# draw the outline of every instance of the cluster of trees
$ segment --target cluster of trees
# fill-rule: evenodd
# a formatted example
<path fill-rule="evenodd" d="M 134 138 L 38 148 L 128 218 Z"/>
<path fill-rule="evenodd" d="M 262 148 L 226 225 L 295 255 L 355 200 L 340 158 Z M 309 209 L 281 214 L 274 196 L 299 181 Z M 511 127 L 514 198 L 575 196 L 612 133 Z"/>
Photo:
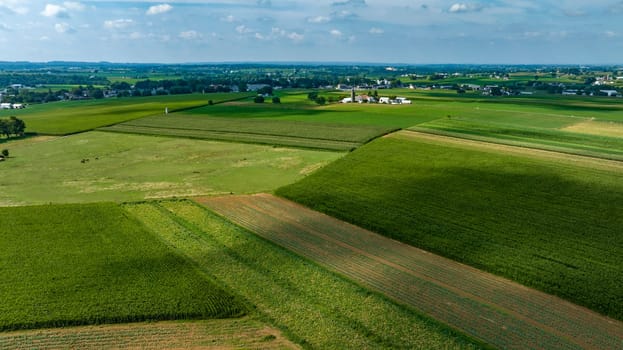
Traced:
<path fill-rule="evenodd" d="M 307 97 L 308 99 L 317 103 L 317 104 L 322 105 L 326 104 L 327 100 L 324 96 L 319 96 L 318 92 L 310 92 Z"/>
<path fill-rule="evenodd" d="M 25 131 L 26 126 L 24 121 L 14 116 L 9 117 L 11 118 L 5 119 L 0 119 L 0 135 L 3 135 L 9 138 L 13 135 L 14 136 L 23 136 Z"/>
<path fill-rule="evenodd" d="M 257 103 L 263 103 L 265 102 L 265 98 L 261 95 L 259 95 L 254 98 L 254 102 Z M 273 96 L 272 99 L 272 103 L 275 104 L 280 104 L 281 102 L 280 97 L 276 96 Z"/>

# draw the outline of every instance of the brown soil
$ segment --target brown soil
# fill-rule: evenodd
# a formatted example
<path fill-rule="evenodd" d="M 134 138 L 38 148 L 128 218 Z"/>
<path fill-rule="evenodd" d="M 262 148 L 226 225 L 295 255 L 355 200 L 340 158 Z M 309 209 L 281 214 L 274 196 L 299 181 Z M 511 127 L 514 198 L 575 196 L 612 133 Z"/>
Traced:
<path fill-rule="evenodd" d="M 623 323 L 607 318 L 592 311 L 552 296 L 402 243 L 395 241 L 306 208 L 295 203 L 267 194 L 205 198 L 197 201 L 234 222 L 304 257 L 315 261 L 369 288 L 423 312 L 478 339 L 499 348 L 576 349 L 623 349 Z"/>
<path fill-rule="evenodd" d="M 120 349 L 247 349 L 299 349 L 298 346 L 285 339 L 278 330 L 270 328 L 259 322 L 248 318 L 230 320 L 215 320 L 184 322 L 165 322 L 77 327 L 0 333 L 0 349 Z"/>

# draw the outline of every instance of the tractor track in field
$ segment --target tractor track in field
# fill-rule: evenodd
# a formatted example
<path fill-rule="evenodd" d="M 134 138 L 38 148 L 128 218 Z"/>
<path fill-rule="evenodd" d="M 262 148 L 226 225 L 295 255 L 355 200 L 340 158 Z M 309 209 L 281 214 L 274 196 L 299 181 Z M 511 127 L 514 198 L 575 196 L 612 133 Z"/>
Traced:
<path fill-rule="evenodd" d="M 469 335 L 499 348 L 574 349 L 623 349 L 623 324 L 582 307 L 502 278 L 390 239 L 306 208 L 290 201 L 266 194 L 202 198 L 195 199 L 217 213 L 269 240 L 393 299 L 423 312 Z"/>

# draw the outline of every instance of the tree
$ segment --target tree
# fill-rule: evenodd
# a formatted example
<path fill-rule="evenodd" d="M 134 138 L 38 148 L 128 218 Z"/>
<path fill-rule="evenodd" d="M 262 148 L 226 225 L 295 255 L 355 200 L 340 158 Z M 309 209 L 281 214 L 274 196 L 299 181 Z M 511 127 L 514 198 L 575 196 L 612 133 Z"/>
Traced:
<path fill-rule="evenodd" d="M 24 121 L 14 116 L 11 116 L 9 120 L 10 130 L 11 133 L 17 136 L 22 136 L 24 135 L 25 127 L 26 127 Z"/>
<path fill-rule="evenodd" d="M 255 97 L 254 100 L 255 103 L 264 103 L 264 97 L 259 95 Z"/>
<path fill-rule="evenodd" d="M 260 94 L 269 96 L 272 95 L 273 91 L 273 90 L 272 86 L 266 86 L 257 90 L 257 93 Z"/>
<path fill-rule="evenodd" d="M 281 102 L 279 97 L 277 96 L 276 96 L 272 98 L 272 103 L 275 104 L 280 104 Z"/>
<path fill-rule="evenodd" d="M 5 135 L 8 139 L 10 136 L 10 126 L 8 121 L 3 119 L 0 119 L 0 135 Z"/>
<path fill-rule="evenodd" d="M 322 105 L 326 104 L 326 98 L 324 96 L 320 96 L 316 98 L 315 101 L 317 104 Z"/>
<path fill-rule="evenodd" d="M 309 100 L 316 101 L 318 97 L 318 92 L 311 92 L 309 93 L 308 93 L 307 97 Z"/>

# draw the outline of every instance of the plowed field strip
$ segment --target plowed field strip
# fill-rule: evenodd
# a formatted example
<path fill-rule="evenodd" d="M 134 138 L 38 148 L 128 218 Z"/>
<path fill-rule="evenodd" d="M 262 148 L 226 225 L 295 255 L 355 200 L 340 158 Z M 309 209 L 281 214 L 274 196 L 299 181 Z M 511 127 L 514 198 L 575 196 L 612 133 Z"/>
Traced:
<path fill-rule="evenodd" d="M 218 213 L 272 241 L 396 299 L 423 311 L 493 345 L 506 348 L 566 348 L 623 349 L 623 325 L 619 322 L 602 316 L 589 310 L 498 277 L 381 236 L 308 209 L 289 201 L 269 195 L 263 195 L 209 198 L 198 201 Z"/>
<path fill-rule="evenodd" d="M 34 330 L 14 332 L 0 333 L 0 349 L 4 350 L 13 349 L 105 349 L 118 348 L 151 349 L 180 349 L 184 348 L 201 349 L 235 349 L 242 348 L 265 349 L 298 349 L 299 347 L 289 341 L 282 336 L 279 330 L 269 328 L 257 321 L 247 318 L 232 320 L 216 320 L 185 322 L 170 322 L 140 323 L 121 325 L 110 325 Z"/>

